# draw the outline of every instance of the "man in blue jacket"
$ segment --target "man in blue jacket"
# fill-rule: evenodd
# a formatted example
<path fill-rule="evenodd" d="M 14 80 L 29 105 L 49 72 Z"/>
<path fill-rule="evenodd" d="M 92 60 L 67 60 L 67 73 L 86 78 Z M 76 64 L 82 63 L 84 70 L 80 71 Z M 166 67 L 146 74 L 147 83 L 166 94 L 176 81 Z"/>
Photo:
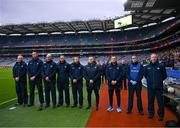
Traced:
<path fill-rule="evenodd" d="M 52 56 L 51 54 L 47 54 L 46 58 L 46 62 L 43 64 L 42 75 L 44 81 L 45 93 L 45 98 L 46 104 L 45 108 L 48 108 L 50 105 L 50 91 L 51 93 L 52 101 L 53 105 L 53 108 L 57 107 L 56 106 L 56 85 L 55 87 L 56 81 L 56 63 L 53 61 Z"/>
<path fill-rule="evenodd" d="M 40 105 L 39 110 L 42 110 L 43 105 L 44 101 L 43 92 L 42 81 L 42 77 L 41 73 L 43 64 L 42 59 L 41 61 L 38 57 L 38 53 L 36 52 L 32 52 L 32 60 L 29 61 L 28 66 L 28 74 L 29 78 L 30 94 L 30 99 L 29 104 L 28 106 L 30 107 L 34 105 L 34 96 L 35 86 L 37 86 L 39 98 Z"/>
<path fill-rule="evenodd" d="M 148 99 L 148 107 L 149 117 L 151 120 L 154 116 L 154 103 L 155 97 L 157 98 L 158 106 L 158 118 L 161 122 L 163 120 L 164 116 L 164 109 L 163 92 L 163 79 L 164 81 L 167 77 L 166 70 L 164 66 L 158 62 L 158 58 L 157 54 L 153 53 L 150 58 L 150 64 L 146 66 L 144 71 L 144 75 L 147 80 Z"/>
<path fill-rule="evenodd" d="M 96 100 L 96 110 L 98 110 L 99 106 L 99 90 L 101 82 L 99 81 L 101 81 L 101 77 L 100 77 L 101 75 L 100 68 L 96 63 L 94 60 L 94 57 L 90 56 L 88 59 L 88 63 L 84 68 L 84 77 L 86 80 L 87 91 L 88 95 L 87 93 L 88 104 L 87 109 L 90 109 L 91 107 L 91 97 L 92 91 L 93 89 L 95 94 Z"/>
<path fill-rule="evenodd" d="M 128 109 L 127 114 L 131 113 L 131 111 L 133 107 L 134 92 L 136 91 L 137 100 L 137 104 L 138 110 L 140 115 L 144 115 L 143 111 L 142 100 L 141 94 L 142 88 L 142 83 L 141 81 L 143 77 L 143 67 L 138 61 L 137 55 L 132 55 L 131 59 L 131 63 L 128 68 L 127 72 L 128 84 L 129 82 L 128 91 Z"/>
<path fill-rule="evenodd" d="M 18 103 L 18 105 L 22 105 L 24 106 L 26 105 L 28 101 L 27 88 L 27 64 L 23 61 L 23 57 L 22 55 L 18 55 L 17 57 L 17 61 L 13 67 L 13 77 L 15 81 L 16 91 Z"/>
<path fill-rule="evenodd" d="M 107 111 L 112 112 L 113 110 L 113 95 L 114 91 L 115 91 L 117 99 L 117 112 L 121 112 L 122 111 L 120 105 L 120 90 L 122 82 L 122 77 L 123 71 L 121 66 L 117 64 L 117 60 L 116 56 L 112 56 L 111 59 L 111 63 L 107 66 L 106 71 L 106 76 L 108 81 L 108 85 L 109 99 L 109 109 L 108 107 Z"/>
<path fill-rule="evenodd" d="M 57 65 L 57 75 L 58 73 L 57 80 L 57 86 L 59 94 L 59 99 L 58 103 L 59 101 L 58 105 L 60 108 L 63 104 L 63 89 L 65 93 L 65 97 L 66 107 L 69 107 L 70 103 L 69 84 L 69 77 L 70 65 L 66 62 L 65 57 L 64 55 L 61 55 L 59 59 L 59 61 Z"/>
<path fill-rule="evenodd" d="M 70 66 L 70 75 L 72 87 L 72 91 L 74 103 L 72 107 L 75 108 L 73 107 L 77 107 L 78 100 L 77 99 L 77 92 L 79 95 L 79 108 L 82 108 L 83 104 L 83 89 L 82 91 L 83 85 L 83 67 L 80 63 L 80 61 L 79 57 L 74 57 L 73 60 L 73 62 Z"/>

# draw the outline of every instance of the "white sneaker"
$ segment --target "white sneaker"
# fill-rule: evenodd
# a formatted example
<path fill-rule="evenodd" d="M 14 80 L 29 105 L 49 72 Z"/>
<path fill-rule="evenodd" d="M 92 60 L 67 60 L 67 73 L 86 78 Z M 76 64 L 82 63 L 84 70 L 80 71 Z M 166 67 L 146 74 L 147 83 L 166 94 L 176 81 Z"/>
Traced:
<path fill-rule="evenodd" d="M 119 107 L 116 109 L 118 113 L 123 111 L 122 110 L 120 107 Z"/>
<path fill-rule="evenodd" d="M 114 109 L 110 106 L 111 107 L 108 107 L 107 111 L 112 112 L 113 110 Z"/>

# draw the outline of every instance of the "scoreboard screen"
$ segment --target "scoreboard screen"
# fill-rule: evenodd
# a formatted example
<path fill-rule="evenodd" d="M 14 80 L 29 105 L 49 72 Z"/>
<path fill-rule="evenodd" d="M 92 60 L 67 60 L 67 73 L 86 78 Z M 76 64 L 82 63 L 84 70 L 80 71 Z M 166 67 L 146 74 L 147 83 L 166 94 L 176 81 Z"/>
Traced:
<path fill-rule="evenodd" d="M 115 30 L 117 28 L 119 28 L 133 24 L 132 23 L 132 15 L 129 15 L 115 20 L 114 21 L 114 26 Z"/>

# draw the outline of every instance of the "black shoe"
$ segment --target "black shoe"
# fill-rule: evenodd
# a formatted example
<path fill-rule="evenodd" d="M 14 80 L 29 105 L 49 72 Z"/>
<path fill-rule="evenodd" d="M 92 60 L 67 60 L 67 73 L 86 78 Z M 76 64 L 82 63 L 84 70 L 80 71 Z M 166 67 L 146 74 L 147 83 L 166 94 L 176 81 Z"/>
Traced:
<path fill-rule="evenodd" d="M 91 107 L 92 106 L 87 106 L 86 109 L 90 109 Z"/>
<path fill-rule="evenodd" d="M 158 119 L 159 121 L 163 121 L 163 117 L 158 116 Z"/>
<path fill-rule="evenodd" d="M 55 109 L 56 107 L 56 105 L 52 105 L 54 106 L 51 108 Z"/>
<path fill-rule="evenodd" d="M 126 113 L 129 114 L 132 112 L 128 110 Z"/>
<path fill-rule="evenodd" d="M 45 105 L 45 108 L 48 108 L 49 106 L 50 105 Z"/>
<path fill-rule="evenodd" d="M 98 105 L 97 107 L 96 105 L 96 111 L 100 110 L 99 109 Z"/>
<path fill-rule="evenodd" d="M 28 104 L 28 108 L 29 107 L 35 106 L 32 104 Z"/>
<path fill-rule="evenodd" d="M 58 104 L 57 107 L 62 107 L 62 105 L 60 104 Z"/>
<path fill-rule="evenodd" d="M 39 107 L 38 111 L 42 111 L 44 109 L 41 107 Z"/>
<path fill-rule="evenodd" d="M 39 111 L 43 110 L 43 105 L 41 103 L 38 110 Z"/>
<path fill-rule="evenodd" d="M 142 111 L 138 113 L 143 116 L 144 114 L 144 112 Z"/>
<path fill-rule="evenodd" d="M 77 105 L 73 105 L 72 108 L 78 107 L 77 106 Z"/>
<path fill-rule="evenodd" d="M 71 105 L 66 105 L 66 109 L 67 108 Z"/>
<path fill-rule="evenodd" d="M 81 105 L 79 107 L 81 110 L 83 106 Z"/>
<path fill-rule="evenodd" d="M 148 117 L 149 119 L 153 119 L 154 115 L 149 115 Z"/>

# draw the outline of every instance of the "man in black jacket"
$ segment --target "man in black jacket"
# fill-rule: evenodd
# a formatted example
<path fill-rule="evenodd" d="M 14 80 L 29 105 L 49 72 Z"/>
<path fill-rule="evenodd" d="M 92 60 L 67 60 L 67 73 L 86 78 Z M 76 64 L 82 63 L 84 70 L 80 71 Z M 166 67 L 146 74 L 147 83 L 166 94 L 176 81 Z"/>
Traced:
<path fill-rule="evenodd" d="M 44 81 L 45 93 L 45 98 L 46 104 L 45 108 L 49 107 L 50 105 L 50 92 L 51 92 L 53 107 L 54 109 L 56 106 L 56 85 L 55 87 L 56 81 L 56 63 L 53 61 L 52 56 L 51 54 L 47 54 L 46 58 L 46 62 L 43 64 L 42 75 Z"/>
<path fill-rule="evenodd" d="M 26 105 L 28 101 L 27 88 L 27 64 L 23 61 L 23 57 L 22 55 L 18 55 L 17 60 L 17 61 L 13 67 L 13 77 L 15 81 L 16 89 L 17 98 L 19 106 L 20 105 L 24 105 L 24 106 Z"/>
<path fill-rule="evenodd" d="M 41 73 L 43 64 L 43 61 L 38 58 L 38 53 L 36 52 L 32 52 L 32 60 L 29 61 L 28 66 L 28 74 L 29 78 L 30 94 L 30 99 L 28 107 L 29 105 L 29 107 L 34 105 L 34 96 L 35 86 L 37 86 L 39 96 L 39 100 L 40 104 L 39 110 L 42 110 L 43 105 L 44 101 L 43 92 L 42 81 L 42 77 Z"/>
<path fill-rule="evenodd" d="M 86 80 L 87 92 L 88 94 L 87 98 L 88 100 L 88 104 L 87 109 L 90 109 L 91 107 L 91 97 L 92 91 L 93 89 L 95 94 L 96 100 L 96 110 L 98 110 L 99 104 L 99 92 L 101 81 L 100 83 L 101 79 L 101 73 L 99 68 L 101 68 L 95 63 L 94 59 L 95 58 L 91 56 L 91 57 L 88 58 L 88 63 L 84 68 L 84 77 Z"/>
<path fill-rule="evenodd" d="M 83 89 L 82 91 L 83 87 L 83 67 L 80 63 L 80 61 L 79 57 L 75 57 L 73 58 L 73 62 L 70 66 L 70 75 L 72 87 L 73 98 L 74 100 L 74 105 L 71 107 L 74 107 L 72 108 L 77 107 L 78 100 L 77 99 L 77 91 L 79 95 L 79 108 L 82 108 L 83 106 Z"/>
<path fill-rule="evenodd" d="M 148 107 L 149 117 L 150 119 L 153 118 L 154 114 L 154 103 L 155 97 L 157 98 L 158 106 L 158 118 L 161 122 L 163 120 L 164 114 L 164 109 L 163 92 L 163 80 L 165 80 L 167 76 L 165 67 L 161 64 L 158 62 L 158 58 L 157 54 L 153 53 L 152 55 L 151 53 L 151 59 L 150 64 L 146 66 L 144 71 L 144 75 L 147 80 L 148 98 Z"/>
<path fill-rule="evenodd" d="M 57 75 L 58 73 L 57 80 L 57 86 L 59 94 L 59 101 L 58 101 L 59 103 L 58 104 L 60 108 L 63 104 L 64 97 L 63 94 L 63 89 L 65 93 L 65 97 L 66 107 L 69 107 L 70 103 L 69 85 L 69 77 L 70 65 L 67 63 L 64 55 L 61 55 L 59 59 L 59 62 L 57 64 Z"/>
<path fill-rule="evenodd" d="M 116 56 L 112 56 L 111 59 L 111 63 L 107 66 L 106 71 L 106 76 L 108 81 L 108 85 L 109 99 L 109 109 L 108 107 L 107 111 L 112 112 L 113 110 L 113 97 L 114 91 L 115 91 L 117 99 L 117 112 L 121 112 L 122 111 L 120 105 L 120 89 L 122 85 L 122 77 L 123 71 L 121 66 L 117 64 L 117 60 Z"/>

